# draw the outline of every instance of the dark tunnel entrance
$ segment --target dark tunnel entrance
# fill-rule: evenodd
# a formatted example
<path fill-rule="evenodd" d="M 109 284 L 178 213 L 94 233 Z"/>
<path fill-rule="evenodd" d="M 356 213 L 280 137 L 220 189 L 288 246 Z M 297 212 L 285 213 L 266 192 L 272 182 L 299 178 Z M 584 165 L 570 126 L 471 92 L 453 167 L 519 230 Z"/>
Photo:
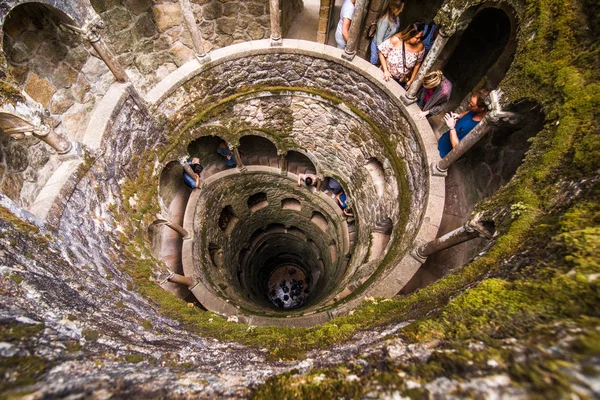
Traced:
<path fill-rule="evenodd" d="M 505 72 L 505 68 L 497 72 L 498 77 L 490 76 L 490 70 L 501 57 L 505 51 L 511 35 L 511 22 L 505 11 L 495 8 L 485 8 L 476 14 L 466 30 L 460 35 L 455 36 L 448 48 L 455 48 L 443 69 L 444 73 L 453 84 L 453 92 L 447 109 L 454 109 L 481 81 L 485 77 L 490 87 L 495 87 Z"/>

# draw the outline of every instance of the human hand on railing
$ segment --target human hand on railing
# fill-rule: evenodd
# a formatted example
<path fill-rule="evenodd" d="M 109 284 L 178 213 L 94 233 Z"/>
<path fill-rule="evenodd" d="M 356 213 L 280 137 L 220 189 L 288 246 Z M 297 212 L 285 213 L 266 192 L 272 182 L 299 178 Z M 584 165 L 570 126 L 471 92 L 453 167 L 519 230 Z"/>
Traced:
<path fill-rule="evenodd" d="M 448 127 L 450 129 L 454 129 L 456 121 L 455 114 L 451 113 L 447 113 L 444 117 L 444 121 Z"/>
<path fill-rule="evenodd" d="M 418 120 L 422 120 L 426 118 L 429 114 L 429 111 L 421 111 L 417 113 L 416 118 Z"/>
<path fill-rule="evenodd" d="M 383 78 L 385 82 L 386 80 L 386 82 L 390 80 L 391 76 L 391 75 L 389 71 L 384 71 L 384 73 Z"/>

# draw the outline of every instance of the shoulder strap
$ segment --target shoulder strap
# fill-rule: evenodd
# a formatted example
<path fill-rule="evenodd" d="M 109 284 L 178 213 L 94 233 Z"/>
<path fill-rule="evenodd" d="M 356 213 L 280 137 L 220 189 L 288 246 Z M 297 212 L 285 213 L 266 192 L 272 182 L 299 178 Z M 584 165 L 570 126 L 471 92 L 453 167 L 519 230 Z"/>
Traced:
<path fill-rule="evenodd" d="M 403 70 L 406 70 L 407 68 L 406 63 L 405 48 L 405 44 L 403 39 L 402 41 L 402 48 L 403 66 Z"/>

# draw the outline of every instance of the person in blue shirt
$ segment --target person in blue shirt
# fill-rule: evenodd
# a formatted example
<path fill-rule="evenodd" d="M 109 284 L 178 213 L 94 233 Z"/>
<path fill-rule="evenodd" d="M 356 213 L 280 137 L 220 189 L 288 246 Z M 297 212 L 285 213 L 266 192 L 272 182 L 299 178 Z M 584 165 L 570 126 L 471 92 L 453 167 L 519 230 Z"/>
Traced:
<path fill-rule="evenodd" d="M 225 141 L 222 141 L 219 145 L 217 151 L 220 155 L 226 158 L 226 162 L 227 166 L 231 168 L 237 166 L 237 162 L 235 157 L 234 155 L 227 145 Z"/>
<path fill-rule="evenodd" d="M 444 118 L 449 130 L 442 135 L 438 142 L 438 149 L 441 157 L 444 158 L 485 116 L 487 112 L 487 108 L 485 100 L 489 93 L 487 90 L 482 90 L 472 95 L 468 107 L 469 109 L 461 114 L 451 113 L 447 113 Z"/>
<path fill-rule="evenodd" d="M 337 202 L 346 217 L 348 217 L 352 218 L 354 215 L 350 207 L 347 206 L 347 197 L 346 195 L 342 190 L 336 197 Z"/>
<path fill-rule="evenodd" d="M 192 189 L 198 188 L 200 185 L 200 174 L 204 168 L 200 163 L 200 159 L 196 157 L 187 163 L 190 165 L 196 176 L 194 177 L 190 176 L 184 169 L 184 175 L 183 175 L 185 183 Z"/>

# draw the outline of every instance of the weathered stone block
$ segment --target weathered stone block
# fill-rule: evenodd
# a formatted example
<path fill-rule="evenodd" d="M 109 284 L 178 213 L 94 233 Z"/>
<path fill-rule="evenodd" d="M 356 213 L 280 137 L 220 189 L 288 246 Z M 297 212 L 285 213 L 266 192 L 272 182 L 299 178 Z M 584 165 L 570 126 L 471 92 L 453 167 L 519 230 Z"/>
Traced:
<path fill-rule="evenodd" d="M 135 24 L 135 28 L 134 28 L 140 37 L 150 37 L 156 34 L 156 26 L 153 21 L 149 14 L 144 14 L 138 18 Z"/>
<path fill-rule="evenodd" d="M 237 15 L 237 14 L 239 10 L 239 4 L 234 2 L 227 2 L 222 5 L 222 15 L 225 16 L 231 17 Z"/>
<path fill-rule="evenodd" d="M 182 17 L 181 10 L 178 4 L 160 4 L 156 5 L 152 8 L 153 18 L 159 31 L 159 32 L 163 32 L 172 27 L 180 25 L 182 22 Z"/>
<path fill-rule="evenodd" d="M 256 16 L 260 16 L 265 14 L 265 4 L 263 3 L 248 3 L 250 4 L 246 4 L 247 11 L 249 15 Z"/>
<path fill-rule="evenodd" d="M 70 65 L 73 69 L 79 70 L 82 68 L 90 54 L 86 49 L 84 45 L 81 45 L 74 48 L 70 49 L 63 61 Z"/>
<path fill-rule="evenodd" d="M 152 0 L 126 0 L 125 4 L 128 9 L 136 15 L 149 11 L 150 7 L 152 6 L 153 2 Z"/>
<path fill-rule="evenodd" d="M 11 198 L 14 202 L 19 202 L 20 194 L 24 181 L 24 178 L 19 174 L 7 174 L 2 181 L 1 190 L 7 197 Z"/>
<path fill-rule="evenodd" d="M 61 114 L 65 112 L 74 104 L 74 100 L 70 93 L 64 89 L 57 92 L 52 98 L 49 108 L 50 112 L 54 114 Z"/>
<path fill-rule="evenodd" d="M 251 23 L 249 27 L 247 29 L 247 33 L 252 39 L 253 40 L 257 40 L 265 38 L 265 29 L 260 25 L 256 23 Z"/>
<path fill-rule="evenodd" d="M 222 11 L 222 5 L 219 3 L 213 1 L 202 8 L 202 18 L 205 20 L 214 20 L 219 18 L 223 15 Z"/>
<path fill-rule="evenodd" d="M 71 86 L 76 80 L 79 72 L 72 68 L 67 64 L 61 62 L 55 70 L 52 76 L 52 81 L 57 88 L 67 88 Z"/>
<path fill-rule="evenodd" d="M 132 20 L 130 13 L 126 10 L 122 8 L 114 8 L 103 15 L 104 20 L 107 22 L 107 28 L 110 33 L 117 32 L 127 28 L 131 24 Z"/>
<path fill-rule="evenodd" d="M 222 17 L 224 18 L 219 18 L 217 21 L 217 30 L 222 33 L 231 35 L 231 34 L 235 33 L 237 25 L 237 23 L 236 19 Z"/>
<path fill-rule="evenodd" d="M 95 1 L 91 1 L 93 7 L 96 12 L 101 13 L 102 13 L 114 7 L 118 4 L 118 0 L 93 0 Z"/>
<path fill-rule="evenodd" d="M 111 36 L 111 46 L 112 50 L 118 54 L 130 51 L 134 49 L 137 39 L 137 33 L 134 29 L 129 29 L 117 33 Z"/>
<path fill-rule="evenodd" d="M 169 52 L 172 56 L 173 60 L 178 67 L 182 65 L 186 62 L 194 57 L 194 53 L 191 49 L 180 43 L 176 43 L 170 50 Z"/>
<path fill-rule="evenodd" d="M 28 77 L 24 90 L 30 96 L 36 101 L 43 105 L 44 107 L 48 106 L 50 100 L 56 91 L 56 90 L 47 80 L 40 78 L 37 74 L 31 73 Z"/>

